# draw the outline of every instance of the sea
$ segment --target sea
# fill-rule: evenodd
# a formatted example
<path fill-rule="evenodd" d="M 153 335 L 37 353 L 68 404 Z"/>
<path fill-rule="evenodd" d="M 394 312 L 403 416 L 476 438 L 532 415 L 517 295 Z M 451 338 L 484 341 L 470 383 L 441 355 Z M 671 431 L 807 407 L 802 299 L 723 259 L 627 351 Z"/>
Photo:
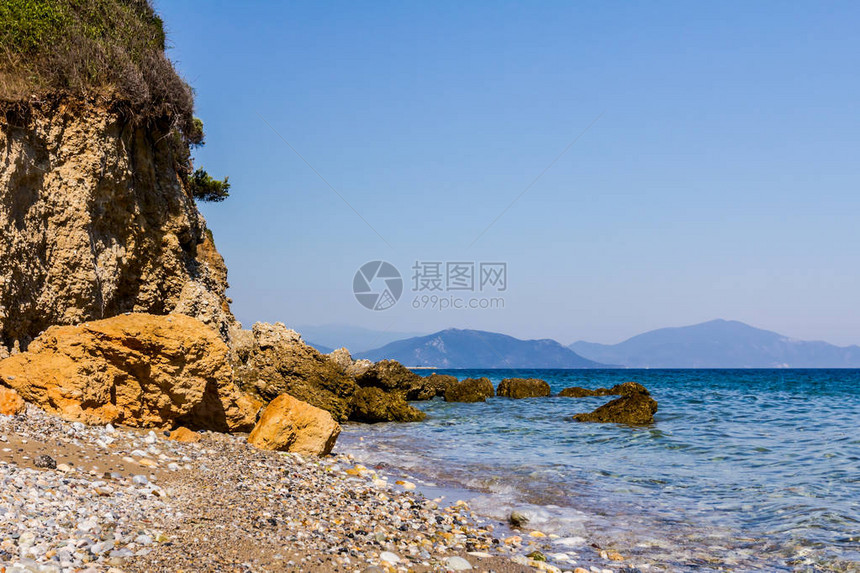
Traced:
<path fill-rule="evenodd" d="M 524 510 L 531 520 L 528 526 L 554 538 L 549 560 L 565 570 L 570 562 L 594 559 L 601 549 L 616 550 L 626 558 L 622 566 L 648 571 L 860 571 L 860 370 L 630 370 L 492 370 L 436 370 L 460 378 L 487 376 L 496 384 L 507 377 L 541 378 L 550 383 L 554 394 L 567 386 L 606 387 L 632 380 L 645 385 L 660 405 L 652 425 L 637 427 L 569 421 L 572 414 L 590 411 L 614 397 L 509 399 L 496 397 L 477 404 L 447 403 L 439 399 L 413 404 L 428 414 L 423 423 L 362 425 L 346 424 L 336 451 L 352 453 L 362 464 L 412 478 L 424 495 L 463 499 L 482 517 L 504 523 L 512 509 Z"/>

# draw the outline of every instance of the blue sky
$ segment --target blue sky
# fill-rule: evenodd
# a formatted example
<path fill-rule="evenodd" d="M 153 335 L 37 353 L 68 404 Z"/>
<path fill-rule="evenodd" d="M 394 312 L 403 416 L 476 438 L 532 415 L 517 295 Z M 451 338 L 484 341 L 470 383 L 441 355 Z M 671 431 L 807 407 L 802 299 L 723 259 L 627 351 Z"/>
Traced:
<path fill-rule="evenodd" d="M 233 196 L 225 203 L 202 206 L 229 269 L 234 312 L 244 323 L 281 320 L 289 325 L 343 323 L 390 330 L 428 332 L 447 327 L 479 328 L 528 337 L 615 342 L 648 329 L 727 317 L 801 338 L 860 345 L 860 35 L 860 4 L 847 2 L 618 3 L 614 2 L 160 2 L 155 5 L 166 21 L 173 60 L 197 92 L 197 113 L 206 124 L 207 144 L 195 156 L 214 176 L 230 175 Z M 509 269 L 503 309 L 433 311 L 412 309 L 410 270 L 415 261 L 505 261 Z M 380 259 L 392 262 L 403 273 L 407 288 L 398 304 L 386 311 L 365 310 L 352 296 L 352 276 L 364 262 Z M 315 170 L 306 165 L 284 141 L 293 146 Z M 343 196 L 343 202 L 314 170 Z"/>

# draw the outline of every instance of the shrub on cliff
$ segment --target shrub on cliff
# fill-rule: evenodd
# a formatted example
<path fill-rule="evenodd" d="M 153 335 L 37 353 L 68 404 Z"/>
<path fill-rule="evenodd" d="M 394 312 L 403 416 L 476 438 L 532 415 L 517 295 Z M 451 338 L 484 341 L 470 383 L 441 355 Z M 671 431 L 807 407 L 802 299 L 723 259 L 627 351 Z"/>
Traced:
<path fill-rule="evenodd" d="M 138 118 L 153 119 L 169 118 L 182 133 L 193 139 L 194 128 L 192 91 L 176 72 L 165 54 L 165 35 L 162 21 L 147 0 L 3 0 L 0 4 L 0 100 L 23 103 L 34 97 L 57 94 L 86 97 L 104 95 L 127 106 L 127 111 Z"/>
<path fill-rule="evenodd" d="M 188 181 L 189 186 L 192 196 L 196 199 L 209 202 L 218 202 L 222 201 L 228 197 L 230 185 L 226 176 L 223 181 L 215 179 L 208 174 L 204 169 L 198 168 L 190 177 Z"/>

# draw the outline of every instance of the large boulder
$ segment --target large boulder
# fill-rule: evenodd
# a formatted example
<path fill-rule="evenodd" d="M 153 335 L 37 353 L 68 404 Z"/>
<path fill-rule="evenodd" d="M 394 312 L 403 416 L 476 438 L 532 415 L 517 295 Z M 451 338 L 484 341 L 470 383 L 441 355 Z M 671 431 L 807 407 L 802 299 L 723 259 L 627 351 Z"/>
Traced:
<path fill-rule="evenodd" d="M 588 422 L 611 423 L 638 425 L 654 423 L 653 415 L 658 411 L 658 403 L 646 393 L 635 393 L 624 395 L 598 408 L 590 413 L 584 413 L 573 415 L 573 420 L 580 422 Z"/>
<path fill-rule="evenodd" d="M 480 378 L 469 378 L 452 385 L 445 391 L 444 398 L 446 402 L 484 402 L 489 397 L 493 397 L 495 393 L 492 382 L 485 376 Z"/>
<path fill-rule="evenodd" d="M 281 324 L 256 323 L 250 331 L 244 330 L 231 332 L 233 341 L 231 357 L 237 383 L 243 389 L 266 403 L 285 393 L 329 412 L 338 422 L 347 421 L 351 412 L 351 398 L 357 388 L 354 379 L 344 371 L 341 361 L 322 354 L 302 341 L 301 335 Z"/>
<path fill-rule="evenodd" d="M 310 455 L 326 455 L 330 453 L 341 430 L 339 425 L 328 412 L 296 399 L 288 394 L 283 394 L 270 402 L 263 412 L 259 421 L 248 438 L 249 443 L 261 449 L 281 451 Z"/>
<path fill-rule="evenodd" d="M 533 378 L 529 379 L 517 378 L 508 378 L 501 381 L 497 389 L 496 394 L 501 397 L 505 397 L 517 399 L 548 396 L 552 393 L 549 384 L 544 380 Z"/>
<path fill-rule="evenodd" d="M 100 425 L 111 423 L 139 427 L 172 427 L 176 425 L 221 431 L 248 431 L 253 427 L 260 404 L 240 390 L 234 383 L 228 359 L 228 348 L 217 333 L 197 320 L 183 315 L 158 316 L 143 314 L 129 314 L 73 326 L 52 326 L 32 342 L 27 351 L 0 361 L 0 384 L 15 389 L 23 399 L 65 419 Z"/>
<path fill-rule="evenodd" d="M 409 405 L 402 396 L 394 392 L 386 392 L 376 387 L 359 387 L 352 399 L 353 408 L 350 420 L 367 423 L 390 422 L 408 422 L 421 421 L 426 417 L 425 413 Z"/>

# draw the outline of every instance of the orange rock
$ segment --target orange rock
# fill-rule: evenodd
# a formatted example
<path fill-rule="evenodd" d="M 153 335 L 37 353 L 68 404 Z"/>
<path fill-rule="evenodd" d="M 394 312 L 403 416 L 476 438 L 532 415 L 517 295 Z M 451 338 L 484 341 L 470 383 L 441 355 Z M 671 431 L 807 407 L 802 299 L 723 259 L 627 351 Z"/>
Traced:
<path fill-rule="evenodd" d="M 10 416 L 18 414 L 22 412 L 26 409 L 26 404 L 24 401 L 15 390 L 8 388 L 0 387 L 0 415 L 5 415 Z M 0 378 L 0 382 L 2 382 L 2 378 Z"/>
<path fill-rule="evenodd" d="M 241 391 L 233 382 L 227 346 L 213 330 L 195 319 L 182 315 L 159 316 L 143 314 L 129 314 L 73 326 L 57 326 L 49 328 L 29 345 L 28 351 L 0 361 L 0 378 L 4 385 L 14 388 L 23 399 L 68 420 L 101 425 L 109 423 L 140 427 L 169 427 L 178 423 L 189 427 L 223 431 L 248 431 L 253 427 L 260 404 Z"/>
<path fill-rule="evenodd" d="M 612 561 L 623 561 L 624 557 L 617 552 L 611 551 L 610 550 L 607 554 L 607 558 Z"/>
<path fill-rule="evenodd" d="M 249 443 L 261 449 L 283 451 L 311 455 L 326 455 L 330 453 L 341 430 L 339 425 L 328 412 L 296 399 L 287 394 L 282 394 L 270 402 L 248 439 Z"/>
<path fill-rule="evenodd" d="M 169 440 L 193 443 L 201 441 L 201 435 L 183 426 L 173 429 L 168 438 Z"/>

